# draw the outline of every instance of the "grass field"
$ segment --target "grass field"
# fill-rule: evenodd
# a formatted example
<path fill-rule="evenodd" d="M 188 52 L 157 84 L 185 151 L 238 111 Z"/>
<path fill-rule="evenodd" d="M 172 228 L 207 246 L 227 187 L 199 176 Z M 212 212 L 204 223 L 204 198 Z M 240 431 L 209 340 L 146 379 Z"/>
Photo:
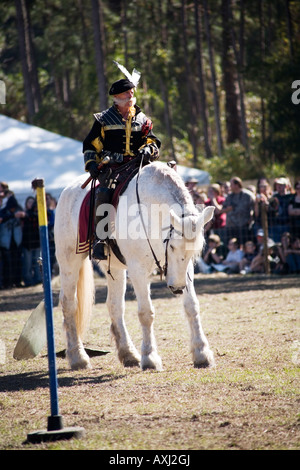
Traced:
<path fill-rule="evenodd" d="M 196 290 L 200 301 L 202 324 L 216 359 L 216 367 L 212 369 L 194 369 L 188 347 L 188 329 L 181 307 L 181 300 L 171 295 L 163 284 L 154 278 L 152 296 L 156 311 L 155 332 L 164 368 L 163 372 L 141 371 L 138 367 L 125 369 L 118 362 L 109 332 L 110 324 L 105 304 L 106 289 L 104 279 L 96 279 L 97 291 L 92 324 L 86 339 L 86 347 L 108 351 L 106 355 L 92 357 L 92 370 L 70 371 L 66 359 L 57 358 L 60 410 L 66 426 L 82 426 L 86 434 L 83 439 L 36 444 L 25 444 L 27 434 L 46 427 L 50 409 L 47 348 L 35 358 L 27 361 L 17 361 L 12 358 L 14 348 L 24 324 L 32 311 L 43 297 L 42 287 L 1 291 L 0 309 L 0 450 L 37 449 L 100 450 L 298 450 L 300 446 L 300 412 L 299 377 L 300 355 L 299 319 L 300 305 L 300 276 L 292 277 L 197 275 L 195 280 Z M 129 284 L 126 303 L 128 328 L 136 345 L 141 343 L 141 334 L 137 317 L 135 297 Z M 57 306 L 58 290 L 58 284 L 53 288 L 56 350 L 64 349 L 61 311 Z"/>

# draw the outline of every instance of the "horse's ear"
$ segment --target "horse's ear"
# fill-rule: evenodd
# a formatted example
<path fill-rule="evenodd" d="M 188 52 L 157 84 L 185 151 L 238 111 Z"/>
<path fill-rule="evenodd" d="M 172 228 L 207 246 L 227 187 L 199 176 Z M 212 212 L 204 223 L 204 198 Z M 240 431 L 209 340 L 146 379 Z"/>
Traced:
<path fill-rule="evenodd" d="M 171 221 L 175 229 L 181 232 L 183 227 L 182 222 L 182 218 L 181 218 L 177 215 L 173 209 L 170 210 Z"/>
<path fill-rule="evenodd" d="M 199 230 L 205 226 L 212 218 L 214 213 L 215 207 L 211 206 L 208 206 L 203 209 L 203 210 L 199 215 L 197 223 L 197 230 Z"/>
<path fill-rule="evenodd" d="M 213 206 L 207 206 L 203 211 L 204 225 L 205 225 L 213 218 L 215 207 Z"/>

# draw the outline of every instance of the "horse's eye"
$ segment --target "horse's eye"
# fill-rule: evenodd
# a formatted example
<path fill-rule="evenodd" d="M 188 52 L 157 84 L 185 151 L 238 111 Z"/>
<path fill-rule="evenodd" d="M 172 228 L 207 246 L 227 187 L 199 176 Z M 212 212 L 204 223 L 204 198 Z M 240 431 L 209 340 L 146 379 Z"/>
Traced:
<path fill-rule="evenodd" d="M 174 246 L 170 244 L 171 245 L 169 245 L 171 250 L 174 251 Z"/>

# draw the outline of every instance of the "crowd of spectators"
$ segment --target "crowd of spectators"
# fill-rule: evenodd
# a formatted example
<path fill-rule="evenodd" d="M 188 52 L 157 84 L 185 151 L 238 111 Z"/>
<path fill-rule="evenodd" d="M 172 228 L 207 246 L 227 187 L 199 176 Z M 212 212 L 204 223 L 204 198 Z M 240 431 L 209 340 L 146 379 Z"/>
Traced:
<path fill-rule="evenodd" d="M 196 260 L 195 271 L 204 273 L 223 272 L 230 274 L 267 273 L 266 259 L 270 272 L 279 274 L 300 273 L 300 180 L 296 181 L 293 188 L 288 178 L 282 177 L 275 179 L 272 188 L 267 178 L 260 178 L 255 186 L 244 187 L 242 180 L 234 176 L 229 182 L 218 182 L 209 186 L 207 192 L 199 191 L 195 180 L 187 181 L 187 186 L 193 197 L 195 204 L 215 206 L 214 218 L 205 227 L 206 244 L 202 256 Z M 36 285 L 42 283 L 40 243 L 37 206 L 36 198 L 28 195 L 23 208 L 5 182 L 0 182 L 0 288 L 21 287 Z M 48 229 L 51 270 L 53 274 L 56 268 L 54 237 L 54 225 L 56 201 L 48 192 L 46 198 L 48 217 Z"/>
<path fill-rule="evenodd" d="M 40 261 L 41 255 L 38 216 L 36 197 L 28 196 L 23 207 L 19 204 L 13 192 L 9 188 L 5 182 L 0 182 L 0 288 L 25 287 L 36 285 L 42 283 L 42 269 Z M 48 230 L 51 270 L 53 273 L 55 265 L 54 224 L 56 201 L 48 192 L 46 198 L 48 221 Z"/>
<path fill-rule="evenodd" d="M 187 182 L 187 187 L 191 191 L 194 201 L 203 205 L 213 205 L 215 209 L 214 218 L 205 228 L 206 244 L 202 256 L 196 261 L 195 272 L 209 273 L 222 271 L 229 274 L 240 273 L 244 274 L 269 272 L 277 274 L 300 273 L 300 180 L 296 181 L 293 188 L 288 177 L 280 177 L 275 179 L 273 185 L 265 177 L 258 179 L 256 186 L 244 187 L 243 181 L 237 177 L 232 177 L 229 182 L 219 182 L 209 186 L 206 193 L 198 191 L 196 186 Z"/>

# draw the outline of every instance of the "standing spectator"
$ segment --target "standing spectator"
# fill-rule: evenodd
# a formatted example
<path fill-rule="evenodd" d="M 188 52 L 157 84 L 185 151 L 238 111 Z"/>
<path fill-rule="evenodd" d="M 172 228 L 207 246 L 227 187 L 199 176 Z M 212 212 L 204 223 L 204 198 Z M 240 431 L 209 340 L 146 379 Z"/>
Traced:
<path fill-rule="evenodd" d="M 230 181 L 231 191 L 224 202 L 222 212 L 226 214 L 226 228 L 225 232 L 226 236 L 224 243 L 231 238 L 237 238 L 239 244 L 242 245 L 248 240 L 253 239 L 253 227 L 254 205 L 255 195 L 243 187 L 241 179 L 237 177 L 233 177 Z"/>
<path fill-rule="evenodd" d="M 185 185 L 190 193 L 193 199 L 195 205 L 199 204 L 203 204 L 204 202 L 202 198 L 197 189 L 198 180 L 194 179 L 196 178 L 191 178 L 190 180 L 186 181 Z"/>
<path fill-rule="evenodd" d="M 291 195 L 288 189 L 290 184 L 288 178 L 280 177 L 275 180 L 274 184 L 276 193 L 275 191 L 272 198 L 272 202 L 275 206 L 275 210 L 274 215 L 270 217 L 269 226 L 269 234 L 272 239 L 279 244 L 281 235 L 284 232 L 290 231 L 289 220 L 288 207 L 290 203 Z"/>
<path fill-rule="evenodd" d="M 229 181 L 221 182 L 223 181 L 218 181 L 217 184 L 219 184 L 221 192 L 221 196 L 225 197 L 226 198 L 231 191 L 230 184 L 230 182 Z"/>
<path fill-rule="evenodd" d="M 254 206 L 254 215 L 255 221 L 254 228 L 255 234 L 259 228 L 262 228 L 262 210 L 265 209 L 268 217 L 269 222 L 269 213 L 270 215 L 269 206 L 270 200 L 272 196 L 272 190 L 270 184 L 266 178 L 262 177 L 257 182 L 256 194 Z"/>
<path fill-rule="evenodd" d="M 212 220 L 210 225 L 209 230 L 216 234 L 220 235 L 222 238 L 222 229 L 224 229 L 226 225 L 226 214 L 222 212 L 223 205 L 225 201 L 225 197 L 221 195 L 221 190 L 219 184 L 212 184 L 208 189 L 208 199 L 205 200 L 205 206 L 215 206 L 214 216 Z"/>
<path fill-rule="evenodd" d="M 22 279 L 21 251 L 22 233 L 22 228 L 20 218 L 24 216 L 24 212 L 18 203 L 12 191 L 10 191 L 6 183 L 0 182 L 0 192 L 3 196 L 0 212 L 0 247 L 2 256 L 3 270 L 2 277 L 3 287 L 7 288 L 15 286 L 20 288 Z"/>
<path fill-rule="evenodd" d="M 55 255 L 55 250 L 54 231 L 55 213 L 56 205 L 56 201 L 50 193 L 46 193 L 47 217 L 48 215 L 48 228 L 49 248 L 51 272 L 52 274 L 55 263 L 56 260 Z"/>
<path fill-rule="evenodd" d="M 291 194 L 290 202 L 288 206 L 288 212 L 290 219 L 290 224 L 291 232 L 292 236 L 300 238 L 300 180 L 298 180 L 295 184 L 295 194 Z"/>
<path fill-rule="evenodd" d="M 22 244 L 23 266 L 23 280 L 26 287 L 38 284 L 42 282 L 42 279 L 38 260 L 40 256 L 40 241 L 38 217 L 37 204 L 35 200 L 31 195 L 26 199 L 25 206 L 25 216 L 23 220 L 23 239 Z"/>

